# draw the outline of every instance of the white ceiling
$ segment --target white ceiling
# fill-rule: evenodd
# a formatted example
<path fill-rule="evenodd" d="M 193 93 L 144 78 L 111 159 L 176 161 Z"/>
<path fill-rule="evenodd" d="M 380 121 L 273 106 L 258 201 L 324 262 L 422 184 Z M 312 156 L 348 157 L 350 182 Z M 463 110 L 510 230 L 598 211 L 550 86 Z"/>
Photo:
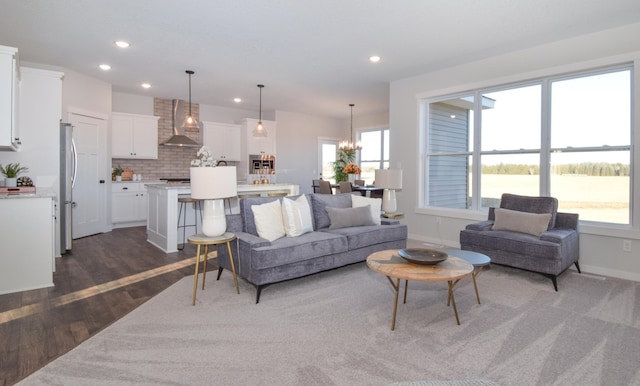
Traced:
<path fill-rule="evenodd" d="M 264 84 L 262 109 L 287 111 L 344 118 L 349 116 L 349 103 L 355 103 L 354 116 L 388 111 L 388 82 L 395 80 L 532 46 L 640 21 L 640 0 L 401 0 L 84 0 L 0 0 L 0 45 L 19 47 L 20 61 L 58 66 L 91 76 L 112 84 L 115 91 L 172 99 L 188 99 L 187 69 L 195 70 L 192 80 L 192 102 L 253 110 L 258 106 L 258 83 Z M 133 45 L 127 50 L 117 49 L 113 43 L 117 39 L 127 40 Z M 374 65 L 366 59 L 373 54 L 381 55 L 383 61 Z M 113 69 L 107 73 L 98 69 L 99 63 L 109 63 Z M 240 106 L 231 101 L 237 95 L 245 100 Z M 146 91 L 139 86 L 147 81 L 154 86 Z"/>

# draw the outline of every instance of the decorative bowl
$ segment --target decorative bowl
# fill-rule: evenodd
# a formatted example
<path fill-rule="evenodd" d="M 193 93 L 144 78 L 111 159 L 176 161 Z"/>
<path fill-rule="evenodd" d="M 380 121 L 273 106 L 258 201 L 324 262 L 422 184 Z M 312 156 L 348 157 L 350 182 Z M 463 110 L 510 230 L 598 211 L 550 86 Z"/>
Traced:
<path fill-rule="evenodd" d="M 448 258 L 448 254 L 438 250 L 433 249 L 421 248 L 409 248 L 407 249 L 402 249 L 398 251 L 398 255 L 409 262 L 422 265 L 434 265 L 440 263 Z"/>

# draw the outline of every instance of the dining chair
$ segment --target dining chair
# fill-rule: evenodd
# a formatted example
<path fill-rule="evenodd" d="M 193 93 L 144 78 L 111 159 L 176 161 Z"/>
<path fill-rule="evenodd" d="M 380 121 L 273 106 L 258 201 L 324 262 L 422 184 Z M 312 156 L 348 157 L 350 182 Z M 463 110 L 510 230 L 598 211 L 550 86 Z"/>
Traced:
<path fill-rule="evenodd" d="M 357 178 L 354 182 L 355 185 L 360 186 L 365 186 L 365 180 L 358 179 Z"/>
<path fill-rule="evenodd" d="M 331 187 L 331 183 L 328 181 L 323 180 L 319 180 L 319 192 L 317 193 L 324 194 L 333 194 L 332 188 Z"/>
<path fill-rule="evenodd" d="M 314 179 L 312 180 L 312 184 L 313 192 L 315 193 L 319 193 L 320 189 L 320 180 L 318 179 Z"/>
<path fill-rule="evenodd" d="M 339 183 L 340 194 L 341 193 L 348 193 L 353 191 L 351 183 L 348 181 L 343 181 Z"/>

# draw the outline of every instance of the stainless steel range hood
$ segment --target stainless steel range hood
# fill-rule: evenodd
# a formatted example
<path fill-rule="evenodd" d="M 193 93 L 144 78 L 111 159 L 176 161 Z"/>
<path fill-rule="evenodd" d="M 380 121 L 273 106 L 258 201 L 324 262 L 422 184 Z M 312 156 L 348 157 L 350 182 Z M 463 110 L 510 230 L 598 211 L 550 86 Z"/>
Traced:
<path fill-rule="evenodd" d="M 181 133 L 176 125 L 176 116 L 184 116 L 183 112 L 184 104 L 181 100 L 174 99 L 172 102 L 172 123 L 173 127 L 174 135 L 167 140 L 161 145 L 168 146 L 193 147 L 199 147 L 200 145 L 192 139 Z"/>

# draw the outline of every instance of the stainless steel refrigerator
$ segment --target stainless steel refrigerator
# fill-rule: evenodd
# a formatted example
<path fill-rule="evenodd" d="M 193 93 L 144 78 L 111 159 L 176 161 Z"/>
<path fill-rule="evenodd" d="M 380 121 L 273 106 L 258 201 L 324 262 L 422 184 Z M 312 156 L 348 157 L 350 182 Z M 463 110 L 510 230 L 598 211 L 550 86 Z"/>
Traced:
<path fill-rule="evenodd" d="M 72 247 L 72 209 L 75 205 L 72 194 L 77 172 L 77 156 L 75 144 L 73 137 L 73 128 L 71 124 L 61 122 L 60 127 L 60 219 L 60 252 L 63 254 L 70 252 Z"/>

